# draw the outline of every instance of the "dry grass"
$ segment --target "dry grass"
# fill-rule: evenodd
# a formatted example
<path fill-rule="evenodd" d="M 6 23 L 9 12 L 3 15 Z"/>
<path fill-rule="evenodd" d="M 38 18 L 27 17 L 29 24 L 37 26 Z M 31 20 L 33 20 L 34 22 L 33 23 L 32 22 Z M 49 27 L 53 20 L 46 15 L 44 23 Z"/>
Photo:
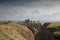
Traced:
<path fill-rule="evenodd" d="M 4 25 L 0 25 L 0 40 L 34 40 L 34 36 L 32 32 L 26 27 L 22 25 L 14 23 L 9 23 L 5 25 L 3 24 Z"/>

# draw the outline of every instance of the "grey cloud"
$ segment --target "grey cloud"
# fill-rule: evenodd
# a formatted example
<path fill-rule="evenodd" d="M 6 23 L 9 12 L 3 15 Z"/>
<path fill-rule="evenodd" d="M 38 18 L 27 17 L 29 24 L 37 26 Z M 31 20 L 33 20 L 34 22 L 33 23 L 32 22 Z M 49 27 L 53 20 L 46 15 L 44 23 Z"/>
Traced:
<path fill-rule="evenodd" d="M 23 19 L 29 18 L 33 20 L 41 20 L 42 21 L 43 20 L 44 21 L 44 20 L 48 20 L 48 21 L 51 20 L 52 18 L 54 18 L 53 13 L 50 15 L 50 14 L 48 14 L 48 13 L 53 11 L 52 8 L 54 8 L 56 6 L 60 5 L 60 1 L 52 1 L 52 2 L 51 1 L 47 1 L 47 0 L 38 0 L 38 1 L 35 1 L 34 0 L 32 1 L 32 0 L 28 1 L 26 0 L 26 1 L 21 1 L 21 0 L 20 1 L 6 1 L 6 2 L 0 3 L 0 18 L 1 20 L 23 20 Z M 52 17 L 50 17 L 51 15 Z M 55 10 L 54 11 L 55 12 Z M 47 16 L 47 15 L 49 15 Z M 48 11 L 47 10 L 48 10 Z M 51 10 L 52 10 L 52 11 Z M 55 14 L 54 14 L 55 15 Z"/>

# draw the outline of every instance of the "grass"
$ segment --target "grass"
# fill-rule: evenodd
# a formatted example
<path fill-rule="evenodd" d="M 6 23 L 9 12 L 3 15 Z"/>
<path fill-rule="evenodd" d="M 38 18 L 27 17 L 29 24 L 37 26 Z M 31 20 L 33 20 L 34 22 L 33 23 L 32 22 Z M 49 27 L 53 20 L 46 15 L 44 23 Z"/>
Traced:
<path fill-rule="evenodd" d="M 57 31 L 52 34 L 60 35 L 60 31 Z"/>
<path fill-rule="evenodd" d="M 60 22 L 53 22 L 46 27 L 48 28 L 56 28 L 60 26 Z"/>
<path fill-rule="evenodd" d="M 14 23 L 9 23 L 7 24 L 3 25 L 5 24 L 1 25 L 0 26 L 0 40 L 32 40 L 33 39 L 34 40 L 34 36 L 32 32 L 26 27 L 22 25 Z"/>
<path fill-rule="evenodd" d="M 49 28 L 55 28 L 56 30 L 57 31 L 53 32 L 53 34 L 60 35 L 60 22 L 54 22 L 50 24 L 46 27 Z"/>

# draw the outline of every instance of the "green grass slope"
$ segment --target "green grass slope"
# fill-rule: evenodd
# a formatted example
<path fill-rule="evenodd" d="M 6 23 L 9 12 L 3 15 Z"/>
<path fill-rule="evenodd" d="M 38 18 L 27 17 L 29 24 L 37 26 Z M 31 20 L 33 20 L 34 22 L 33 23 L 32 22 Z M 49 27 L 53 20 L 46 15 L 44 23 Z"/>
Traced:
<path fill-rule="evenodd" d="M 50 23 L 47 27 L 48 28 L 54 28 L 56 31 L 53 32 L 53 34 L 60 35 L 60 22 L 54 22 Z M 53 31 L 53 30 L 52 29 L 52 31 Z"/>
<path fill-rule="evenodd" d="M 56 28 L 60 26 L 60 22 L 54 22 L 50 23 L 47 27 L 48 28 Z"/>

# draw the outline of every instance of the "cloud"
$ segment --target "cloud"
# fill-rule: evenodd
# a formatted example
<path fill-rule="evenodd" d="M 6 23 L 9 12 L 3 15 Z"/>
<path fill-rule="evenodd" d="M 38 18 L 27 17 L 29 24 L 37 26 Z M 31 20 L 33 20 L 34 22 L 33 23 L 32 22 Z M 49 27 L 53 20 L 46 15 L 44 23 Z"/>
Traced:
<path fill-rule="evenodd" d="M 60 10 L 60 1 L 44 1 L 44 0 L 43 1 L 40 0 L 40 1 L 34 1 L 35 2 L 31 1 L 30 3 L 29 1 L 27 3 L 23 1 L 22 3 L 20 0 L 19 2 L 17 1 L 17 2 L 13 2 L 11 3 L 10 1 L 6 3 L 2 3 L 2 4 L 0 4 L 0 20 L 24 20 L 24 19 L 28 19 L 28 18 L 32 20 L 40 20 L 40 21 L 44 21 L 45 22 L 45 21 L 60 21 L 60 11 L 59 10 Z M 24 3 L 23 2 L 24 2 Z"/>

